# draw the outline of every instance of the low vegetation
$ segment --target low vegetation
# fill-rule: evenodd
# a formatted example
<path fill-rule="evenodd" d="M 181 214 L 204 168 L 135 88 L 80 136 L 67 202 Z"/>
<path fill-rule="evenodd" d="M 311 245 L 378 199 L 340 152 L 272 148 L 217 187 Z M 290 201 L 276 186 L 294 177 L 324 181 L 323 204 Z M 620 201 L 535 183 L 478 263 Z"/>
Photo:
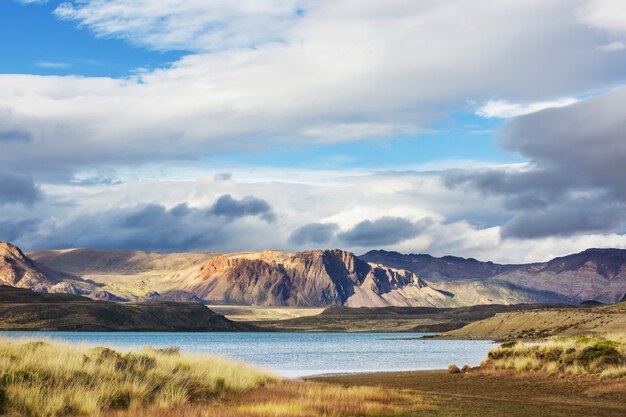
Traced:
<path fill-rule="evenodd" d="M 404 390 L 392 390 L 375 387 L 347 387 L 313 382 L 283 381 L 259 370 L 221 358 L 181 354 L 177 347 L 163 349 L 147 348 L 140 351 L 121 352 L 105 347 L 72 346 L 44 341 L 0 339 L 0 412 L 9 416 L 50 417 L 93 415 L 112 417 L 171 417 L 183 415 L 189 417 L 306 417 L 391 416 L 410 411 L 424 411 L 430 408 L 420 395 Z"/>
<path fill-rule="evenodd" d="M 488 358 L 481 367 L 496 369 L 512 369 L 516 371 L 542 371 L 552 374 L 591 375 L 597 375 L 601 377 L 618 378 L 626 377 L 626 335 L 601 338 L 582 336 L 578 336 L 570 338 L 553 338 L 543 342 L 526 343 L 511 341 L 505 343 L 489 352 Z"/>
<path fill-rule="evenodd" d="M 70 415 L 93 415 L 107 410 L 120 409 L 135 410 L 147 407 L 168 408 L 219 397 L 224 394 L 245 392 L 251 389 L 277 382 L 276 378 L 271 375 L 247 366 L 216 357 L 205 357 L 180 354 L 177 348 L 161 349 L 148 348 L 137 352 L 121 352 L 102 347 L 72 346 L 42 341 L 18 341 L 0 338 L 0 404 L 10 416 L 52 417 Z"/>
<path fill-rule="evenodd" d="M 348 387 L 315 382 L 286 381 L 250 391 L 245 394 L 222 399 L 219 403 L 211 403 L 200 405 L 191 405 L 171 410 L 149 410 L 123 411 L 112 413 L 112 417 L 239 417 L 350 417 L 354 416 L 371 417 L 379 417 L 405 415 L 423 415 L 424 411 L 432 410 L 433 406 L 420 395 L 408 390 L 394 390 L 377 387 Z"/>

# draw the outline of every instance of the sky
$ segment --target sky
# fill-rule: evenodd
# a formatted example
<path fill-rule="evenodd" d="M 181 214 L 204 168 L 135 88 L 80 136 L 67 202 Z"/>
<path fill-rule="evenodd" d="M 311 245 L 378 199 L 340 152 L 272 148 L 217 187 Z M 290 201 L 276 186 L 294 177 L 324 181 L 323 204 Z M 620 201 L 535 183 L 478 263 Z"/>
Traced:
<path fill-rule="evenodd" d="M 626 4 L 621 0 L 391 0 L 383 2 L 372 0 L 3 0 L 0 5 L 0 236 L 26 250 L 81 247 L 159 251 L 253 251 L 267 249 L 301 250 L 339 247 L 359 254 L 373 249 L 460 256 L 511 263 L 541 261 L 593 247 L 626 247 Z"/>

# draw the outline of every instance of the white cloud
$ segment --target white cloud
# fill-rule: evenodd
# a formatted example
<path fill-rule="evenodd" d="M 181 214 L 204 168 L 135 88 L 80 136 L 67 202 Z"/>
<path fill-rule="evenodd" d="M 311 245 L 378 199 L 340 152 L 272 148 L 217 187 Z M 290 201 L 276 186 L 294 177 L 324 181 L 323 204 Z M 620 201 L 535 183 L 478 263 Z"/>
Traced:
<path fill-rule="evenodd" d="M 607 51 L 609 52 L 622 50 L 626 49 L 626 45 L 624 42 L 620 41 L 613 41 L 613 42 L 603 45 L 599 47 L 600 50 Z"/>
<path fill-rule="evenodd" d="M 65 62 L 44 61 L 40 61 L 35 63 L 35 65 L 42 68 L 58 69 L 67 68 L 71 65 Z"/>
<path fill-rule="evenodd" d="M 626 63 L 616 55 L 596 50 L 602 35 L 562 16 L 573 11 L 571 1 L 487 1 L 471 5 L 460 0 L 446 2 L 395 0 L 390 4 L 372 0 L 268 2 L 141 1 L 133 2 L 89 0 L 64 6 L 59 13 L 104 36 L 119 36 L 160 50 L 176 47 L 198 50 L 165 68 L 142 72 L 127 78 L 63 77 L 0 75 L 0 122 L 22 130 L 33 138 L 28 148 L 14 143 L 0 159 L 7 168 L 54 171 L 56 176 L 69 176 L 73 170 L 93 164 L 135 165 L 142 161 L 207 157 L 226 152 L 252 152 L 283 143 L 318 143 L 379 138 L 423 132 L 444 119 L 446 112 L 465 107 L 467 100 L 504 95 L 513 103 L 545 103 L 575 92 L 594 91 L 626 80 Z M 211 40 L 216 31 L 234 32 L 251 41 L 214 41 L 224 47 L 216 51 Z M 538 108 L 505 104 L 513 115 Z M 254 49 L 238 47 L 250 43 L 259 43 Z M 293 13 L 300 6 L 305 11 L 301 17 Z M 260 24 L 247 25 L 248 19 L 259 19 Z M 277 33 L 281 42 L 267 41 Z M 189 15 L 199 20 L 186 21 Z"/>
<path fill-rule="evenodd" d="M 511 118 L 536 112 L 551 108 L 558 108 L 568 106 L 578 102 L 578 99 L 569 97 L 571 98 L 564 98 L 552 101 L 544 101 L 524 104 L 518 103 L 512 103 L 505 100 L 490 100 L 486 103 L 476 110 L 476 114 L 485 118 Z"/>
<path fill-rule="evenodd" d="M 48 2 L 48 0 L 14 0 L 24 5 L 37 4 L 43 4 Z"/>
<path fill-rule="evenodd" d="M 75 21 L 81 26 L 88 27 L 99 36 L 122 38 L 136 45 L 158 50 L 171 50 L 175 49 L 201 51 L 226 49 L 232 47 L 252 47 L 267 42 L 282 40 L 285 32 L 298 17 L 298 8 L 299 0 L 184 0 L 135 0 L 131 2 L 124 0 L 87 0 L 79 2 L 64 2 L 55 10 L 55 14 L 62 19 Z"/>
<path fill-rule="evenodd" d="M 77 187 L 73 186 L 45 186 L 43 190 L 49 198 L 28 215 L 46 220 L 37 227 L 22 229 L 23 235 L 14 241 L 26 249 L 72 243 L 72 233 L 93 232 L 87 239 L 94 246 L 98 241 L 98 233 L 111 234 L 98 224 L 114 224 L 120 213 L 133 213 L 150 204 L 162 205 L 169 210 L 184 202 L 192 209 L 205 210 L 213 205 L 218 197 L 230 193 L 237 201 L 248 195 L 267 201 L 275 213 L 278 221 L 269 223 L 255 217 L 245 218 L 225 225 L 199 224 L 190 229 L 190 236 L 184 236 L 185 229 L 177 225 L 175 242 L 188 242 L 174 250 L 205 250 L 228 251 L 261 250 L 271 248 L 298 250 L 320 246 L 314 243 L 299 245 L 289 241 L 293 230 L 310 223 L 337 224 L 336 234 L 350 230 L 364 220 L 375 221 L 383 217 L 405 219 L 416 224 L 427 220 L 426 226 L 413 238 L 386 245 L 350 246 L 338 240 L 321 245 L 325 247 L 338 246 L 360 253 L 380 247 L 403 252 L 421 252 L 441 256 L 450 254 L 502 262 L 521 262 L 540 261 L 592 247 L 626 247 L 626 236 L 609 233 L 566 237 L 553 237 L 533 239 L 501 239 L 501 226 L 482 224 L 480 219 L 499 218 L 503 211 L 500 199 L 486 195 L 476 199 L 475 193 L 454 191 L 446 188 L 438 174 L 413 172 L 392 172 L 364 175 L 360 172 L 344 172 L 343 177 L 337 177 L 335 172 L 320 172 L 318 176 L 335 179 L 317 184 L 291 180 L 295 178 L 310 178 L 312 173 L 295 169 L 281 171 L 290 182 L 276 180 L 274 171 L 256 168 L 257 176 L 244 182 L 237 175 L 225 181 L 209 172 L 203 176 L 185 181 L 143 180 L 108 186 Z M 191 239 L 202 228 L 219 233 L 219 239 Z M 115 242 L 120 245 L 127 245 L 122 233 Z M 155 229 L 155 245 L 164 231 Z M 103 236 L 103 242 L 111 242 L 110 237 Z M 144 236 L 145 241 L 151 241 L 151 236 Z"/>
<path fill-rule="evenodd" d="M 447 188 L 441 172 L 312 171 L 254 167 L 234 167 L 232 177 L 220 175 L 224 166 L 208 171 L 214 156 L 231 152 L 248 153 L 287 143 L 323 145 L 340 141 L 373 140 L 417 134 L 447 120 L 447 114 L 467 108 L 467 101 L 486 103 L 477 112 L 484 117 L 511 117 L 575 103 L 573 96 L 601 90 L 626 82 L 626 63 L 620 53 L 607 54 L 597 46 L 621 42 L 620 20 L 601 14 L 603 2 L 589 0 L 589 10 L 571 19 L 581 3 L 568 0 L 487 0 L 479 2 L 426 0 L 244 1 L 158 1 L 85 0 L 66 3 L 56 13 L 103 37 L 115 37 L 155 50 L 183 49 L 192 52 L 171 65 L 122 78 L 65 76 L 0 75 L 0 126 L 8 127 L 12 139 L 3 141 L 0 164 L 5 170 L 31 174 L 47 197 L 27 211 L 11 205 L 2 211 L 0 220 L 26 221 L 29 227 L 17 242 L 27 248 L 52 242 L 64 231 L 77 230 L 78 218 L 97 219 L 108 211 L 158 203 L 169 209 L 183 202 L 197 208 L 209 207 L 221 195 L 229 194 L 238 199 L 251 195 L 267 201 L 277 213 L 276 224 L 246 218 L 217 244 L 197 249 L 250 250 L 278 247 L 300 249 L 287 241 L 294 229 L 308 223 L 337 223 L 338 234 L 363 221 L 390 217 L 433 222 L 417 236 L 386 248 L 409 252 L 427 251 L 437 255 L 452 254 L 504 261 L 531 261 L 602 245 L 626 247 L 626 237 L 606 232 L 564 238 L 502 239 L 502 226 L 514 215 L 502 195 L 481 194 L 469 187 Z M 460 169 L 477 170 L 470 161 L 445 160 L 423 165 L 422 170 Z M 606 154 L 606 149 L 583 143 L 578 149 Z M 57 185 L 71 180 L 84 186 Z M 32 219 L 42 219 L 41 227 L 33 227 Z M 594 126 L 593 121 L 581 120 L 584 126 Z M 593 177 L 601 186 L 607 179 Z M 487 99 L 505 96 L 508 101 Z"/>
<path fill-rule="evenodd" d="M 583 22 L 593 27 L 617 34 L 626 34 L 626 3 L 621 0 L 587 0 L 577 11 L 578 18 Z"/>

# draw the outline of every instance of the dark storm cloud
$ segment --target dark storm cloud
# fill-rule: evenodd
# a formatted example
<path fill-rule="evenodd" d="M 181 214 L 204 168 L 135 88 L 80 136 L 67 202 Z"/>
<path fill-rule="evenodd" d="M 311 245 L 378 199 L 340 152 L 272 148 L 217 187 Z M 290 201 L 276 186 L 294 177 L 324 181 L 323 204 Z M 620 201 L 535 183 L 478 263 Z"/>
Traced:
<path fill-rule="evenodd" d="M 530 238 L 552 236 L 565 236 L 583 233 L 620 231 L 626 221 L 626 117 L 626 89 L 620 89 L 564 108 L 551 109 L 516 118 L 508 122 L 501 133 L 500 141 L 506 149 L 522 154 L 530 160 L 529 166 L 522 170 L 502 169 L 492 169 L 475 172 L 457 171 L 447 173 L 444 178 L 447 186 L 453 188 L 468 186 L 478 189 L 485 194 L 501 196 L 504 200 L 505 208 L 513 212 L 513 217 L 503 228 L 503 237 Z"/>
<path fill-rule="evenodd" d="M 20 203 L 26 205 L 31 205 L 42 197 L 41 192 L 35 184 L 32 178 L 27 176 L 9 173 L 0 173 L 0 205 L 15 203 Z"/>
<path fill-rule="evenodd" d="M 25 219 L 27 220 L 16 221 L 14 222 L 10 221 L 6 221 L 0 222 L 0 241 L 14 242 L 24 235 L 36 231 L 40 224 L 40 221 L 36 219 Z"/>
<path fill-rule="evenodd" d="M 78 216 L 55 226 L 48 226 L 29 237 L 27 231 L 22 231 L 18 223 L 3 225 L 4 234 L 13 240 L 23 237 L 30 248 L 50 248 L 87 247 L 103 249 L 136 249 L 167 252 L 174 251 L 200 250 L 223 247 L 242 233 L 236 223 L 237 219 L 243 217 L 258 217 L 267 222 L 267 218 L 271 213 L 271 207 L 258 204 L 259 200 L 253 197 L 248 197 L 240 201 L 228 197 L 229 208 L 237 203 L 254 201 L 253 209 L 241 210 L 235 215 L 230 215 L 226 222 L 220 210 L 215 211 L 215 207 L 224 208 L 224 195 L 210 209 L 190 207 L 186 204 L 181 204 L 169 209 L 159 204 L 150 204 L 133 207 L 110 210 Z M 246 224 L 247 231 L 254 232 L 254 224 Z"/>
<path fill-rule="evenodd" d="M 249 216 L 258 216 L 269 222 L 273 222 L 276 218 L 271 206 L 265 200 L 250 196 L 246 196 L 241 200 L 236 200 L 231 195 L 227 194 L 220 197 L 215 203 L 210 210 L 211 213 L 215 215 L 233 219 Z"/>
<path fill-rule="evenodd" d="M 294 230 L 289 237 L 289 243 L 297 245 L 316 244 L 321 245 L 326 244 L 332 241 L 338 228 L 338 225 L 333 223 L 309 223 Z"/>
<path fill-rule="evenodd" d="M 383 217 L 372 221 L 366 220 L 359 223 L 349 230 L 338 234 L 338 237 L 342 243 L 353 246 L 368 247 L 387 245 L 398 243 L 415 237 L 426 229 L 432 222 L 429 220 L 425 220 L 415 223 L 403 218 L 395 217 Z"/>
<path fill-rule="evenodd" d="M 625 220 L 624 211 L 624 205 L 603 203 L 599 205 L 597 201 L 591 201 L 574 201 L 567 205 L 557 205 L 546 210 L 526 211 L 519 212 L 503 227 L 502 232 L 503 237 L 525 238 L 534 238 L 548 236 L 561 236 L 565 237 L 586 232 L 612 232 L 620 229 Z"/>

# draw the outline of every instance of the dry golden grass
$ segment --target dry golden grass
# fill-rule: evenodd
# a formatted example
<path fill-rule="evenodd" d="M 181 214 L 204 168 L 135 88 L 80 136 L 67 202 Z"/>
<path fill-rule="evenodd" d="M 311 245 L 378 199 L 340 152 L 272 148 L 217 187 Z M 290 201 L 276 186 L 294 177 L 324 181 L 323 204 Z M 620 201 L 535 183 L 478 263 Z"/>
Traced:
<path fill-rule="evenodd" d="M 626 335 L 618 334 L 600 338 L 584 336 L 578 336 L 570 338 L 560 338 L 556 337 L 542 342 L 527 343 L 517 342 L 507 342 L 489 352 L 488 359 L 482 363 L 482 368 L 503 369 L 512 369 L 519 372 L 536 371 L 542 371 L 552 374 L 566 374 L 578 376 L 589 375 L 596 375 L 609 378 L 621 378 L 626 376 Z"/>
<path fill-rule="evenodd" d="M 345 387 L 314 382 L 282 381 L 268 374 L 247 366 L 216 357 L 181 355 L 176 348 L 168 349 L 146 348 L 140 351 L 119 352 L 103 347 L 72 346 L 54 342 L 0 339 L 0 385 L 8 400 L 4 411 L 8 416 L 51 417 L 94 415 L 117 417 L 179 417 L 305 417 L 392 416 L 411 411 L 427 410 L 431 408 L 419 395 L 406 391 L 367 387 Z"/>
<path fill-rule="evenodd" d="M 150 409 L 118 411 L 106 417 L 256 417 L 348 417 L 355 416 L 372 417 L 395 416 L 435 409 L 420 396 L 410 391 L 394 390 L 372 387 L 347 387 L 320 383 L 293 381 L 286 381 L 250 391 L 244 394 L 226 396 L 215 402 L 190 405 L 173 409 Z"/>
<path fill-rule="evenodd" d="M 103 410 L 118 409 L 137 409 L 149 406 L 171 407 L 214 398 L 224 393 L 239 393 L 277 381 L 272 375 L 238 363 L 216 357 L 181 355 L 177 349 L 161 350 L 148 348 L 141 351 L 120 353 L 107 348 L 82 346 L 76 347 L 63 344 L 38 341 L 19 341 L 0 338 L 0 384 L 6 398 L 5 412 L 10 416 L 52 417 L 70 415 L 95 415 Z"/>

